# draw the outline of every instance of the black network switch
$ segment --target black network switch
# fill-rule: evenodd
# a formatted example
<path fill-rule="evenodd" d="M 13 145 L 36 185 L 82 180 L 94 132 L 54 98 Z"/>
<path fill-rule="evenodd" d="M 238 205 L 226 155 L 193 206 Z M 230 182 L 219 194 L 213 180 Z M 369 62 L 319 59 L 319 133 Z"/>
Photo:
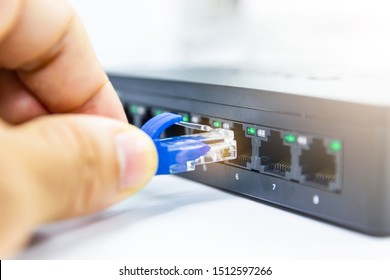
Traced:
<path fill-rule="evenodd" d="M 373 235 L 390 235 L 390 185 L 388 172 L 389 166 L 389 106 L 361 101 L 357 102 L 342 99 L 354 92 L 346 93 L 339 98 L 328 99 L 308 94 L 295 94 L 264 90 L 259 86 L 252 88 L 232 85 L 235 81 L 229 83 L 175 78 L 138 77 L 124 74 L 111 74 L 110 79 L 119 94 L 130 122 L 139 127 L 153 116 L 163 112 L 173 112 L 181 114 L 185 120 L 206 124 L 215 127 L 225 127 L 233 130 L 237 141 L 238 156 L 235 160 L 205 166 L 181 176 L 226 190 L 302 213 L 349 228 Z M 194 132 L 186 128 L 175 126 L 166 131 L 164 137 L 175 136 Z M 342 84 L 342 81 L 327 81 L 328 84 Z M 260 221 L 267 217 L 258 217 Z M 314 80 L 314 84 L 322 84 Z M 213 77 L 212 71 L 208 77 Z"/>

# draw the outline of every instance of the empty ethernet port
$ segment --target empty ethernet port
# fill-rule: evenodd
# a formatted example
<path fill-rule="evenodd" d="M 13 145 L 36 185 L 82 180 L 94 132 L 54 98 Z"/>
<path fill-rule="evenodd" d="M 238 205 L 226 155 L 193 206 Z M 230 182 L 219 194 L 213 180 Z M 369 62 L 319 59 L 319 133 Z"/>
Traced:
<path fill-rule="evenodd" d="M 246 134 L 242 124 L 234 123 L 233 126 L 232 130 L 234 131 L 234 136 L 237 143 L 237 157 L 235 160 L 231 160 L 227 163 L 231 164 L 238 165 L 249 169 L 250 168 L 252 152 L 252 147 L 251 138 L 246 136 Z"/>
<path fill-rule="evenodd" d="M 303 180 L 309 183 L 326 187 L 331 187 L 336 180 L 336 156 L 328 152 L 325 145 L 324 141 L 318 139 L 314 139 L 310 146 L 308 150 L 303 150 L 300 159 L 300 165 L 302 169 Z"/>
<path fill-rule="evenodd" d="M 283 177 L 287 177 L 290 173 L 291 169 L 291 147 L 285 144 L 280 132 L 275 130 L 271 130 L 269 135 L 266 140 L 262 140 L 260 144 L 259 150 L 260 166 L 260 172 L 279 176 Z"/>

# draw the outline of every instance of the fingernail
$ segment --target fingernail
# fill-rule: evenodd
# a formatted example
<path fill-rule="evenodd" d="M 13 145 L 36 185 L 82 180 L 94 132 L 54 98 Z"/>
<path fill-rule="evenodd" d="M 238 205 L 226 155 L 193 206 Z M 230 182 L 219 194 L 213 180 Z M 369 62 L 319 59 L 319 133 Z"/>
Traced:
<path fill-rule="evenodd" d="M 133 129 L 118 134 L 115 138 L 117 149 L 117 155 L 120 168 L 120 182 L 119 186 L 121 190 L 127 189 L 138 188 L 142 186 L 155 174 L 157 163 L 155 147 L 151 139 L 146 134 L 139 130 Z"/>

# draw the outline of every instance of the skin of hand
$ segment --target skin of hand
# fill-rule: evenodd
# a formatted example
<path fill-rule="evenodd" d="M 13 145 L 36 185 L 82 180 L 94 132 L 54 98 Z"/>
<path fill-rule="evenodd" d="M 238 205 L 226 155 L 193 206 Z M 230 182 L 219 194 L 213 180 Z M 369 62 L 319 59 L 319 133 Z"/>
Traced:
<path fill-rule="evenodd" d="M 12 257 L 26 244 L 37 226 L 54 221 L 89 214 L 103 209 L 125 198 L 145 185 L 154 174 L 157 167 L 157 155 L 152 141 L 140 130 L 128 124 L 121 104 L 110 82 L 97 60 L 81 23 L 69 4 L 61 0 L 0 0 L 0 146 L 1 150 L 0 169 L 0 258 Z"/>

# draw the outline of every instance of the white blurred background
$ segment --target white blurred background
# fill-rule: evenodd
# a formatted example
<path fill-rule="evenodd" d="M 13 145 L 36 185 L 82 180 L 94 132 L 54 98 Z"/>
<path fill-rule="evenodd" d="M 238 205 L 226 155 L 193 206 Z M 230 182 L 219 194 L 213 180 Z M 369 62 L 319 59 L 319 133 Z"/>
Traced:
<path fill-rule="evenodd" d="M 370 0 L 363 1 L 355 0 L 289 0 L 125 0 L 72 0 L 71 3 L 79 13 L 88 31 L 95 49 L 104 67 L 109 70 L 126 68 L 134 72 L 138 69 L 159 69 L 185 67 L 202 67 L 245 68 L 296 75 L 336 76 L 345 75 L 378 77 L 387 79 L 390 75 L 390 21 L 388 1 Z"/>

